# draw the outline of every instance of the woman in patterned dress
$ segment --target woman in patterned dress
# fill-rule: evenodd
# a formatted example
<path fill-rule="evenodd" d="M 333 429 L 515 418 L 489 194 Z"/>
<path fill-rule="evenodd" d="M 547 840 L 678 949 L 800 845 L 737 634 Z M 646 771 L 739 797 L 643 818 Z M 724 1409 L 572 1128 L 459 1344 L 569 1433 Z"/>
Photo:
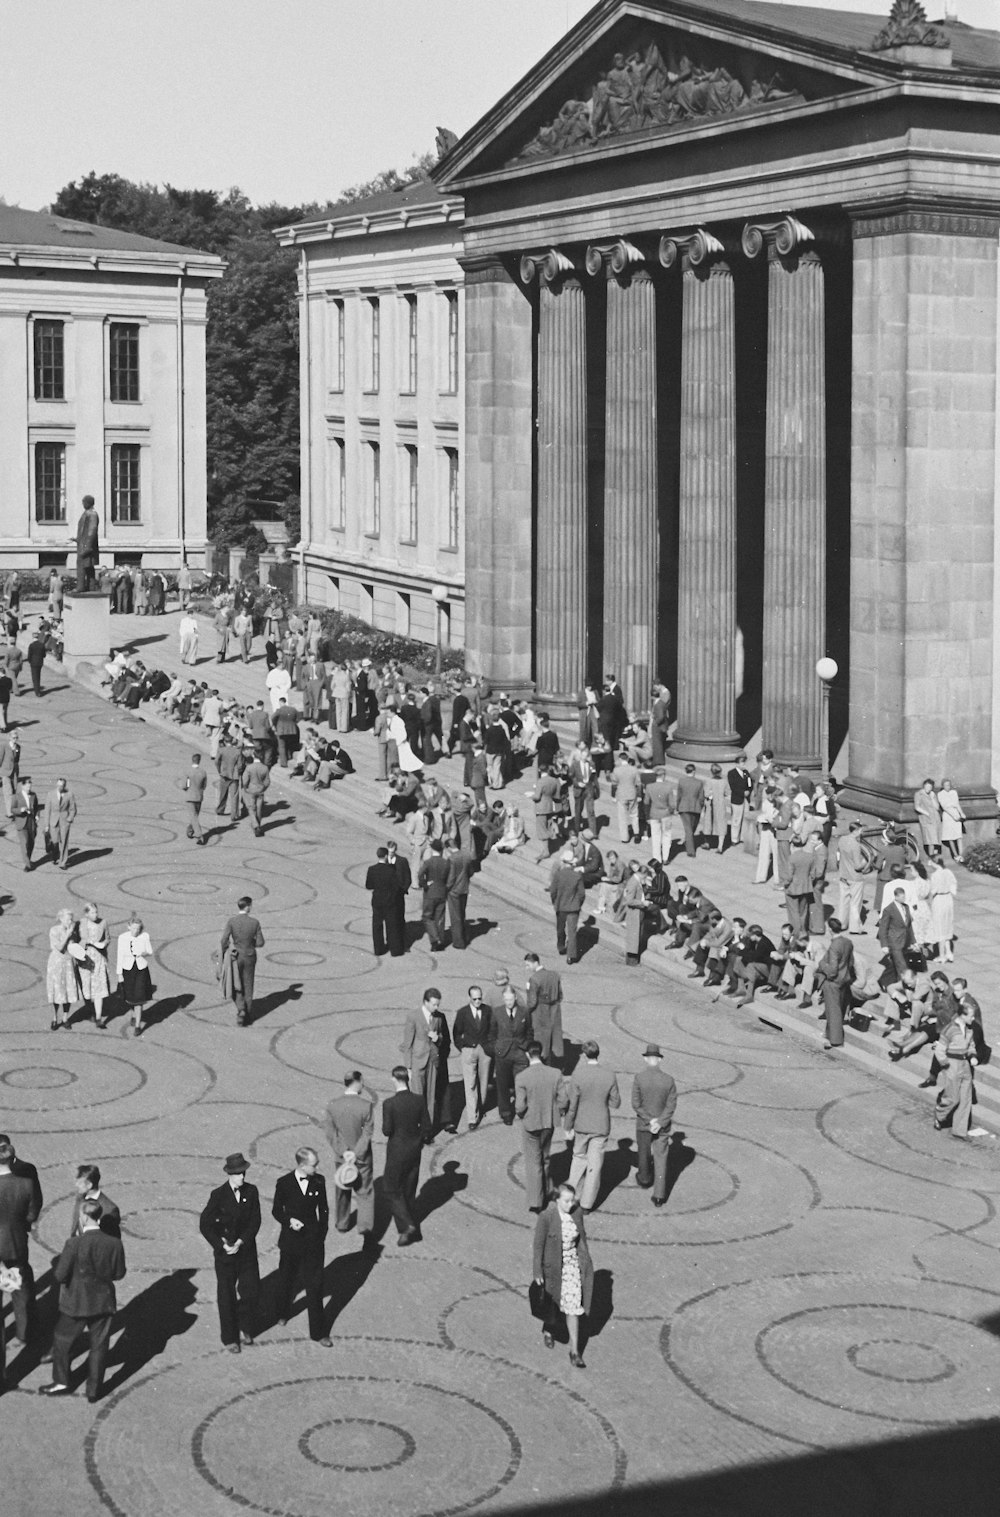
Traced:
<path fill-rule="evenodd" d="M 79 996 L 76 965 L 69 946 L 77 937 L 77 925 L 72 912 L 67 908 L 58 913 L 56 924 L 49 930 L 50 950 L 46 968 L 47 999 L 52 1008 L 51 1030 L 70 1029 L 70 1008 Z"/>
<path fill-rule="evenodd" d="M 580 1320 L 589 1313 L 592 1299 L 594 1271 L 587 1243 L 583 1215 L 573 1186 L 563 1183 L 554 1192 L 549 1205 L 538 1217 L 534 1236 L 533 1275 L 537 1283 L 544 1286 L 548 1300 L 547 1314 L 543 1322 L 543 1336 L 546 1347 L 554 1347 L 554 1330 L 561 1314 L 565 1319 L 569 1338 L 571 1364 L 578 1368 L 585 1368 L 580 1346 Z"/>
<path fill-rule="evenodd" d="M 79 974 L 81 994 L 85 1002 L 94 1004 L 95 1024 L 100 1030 L 106 1028 L 107 1022 L 103 1012 L 104 1001 L 110 994 L 108 955 L 110 938 L 107 922 L 100 916 L 96 903 L 87 903 L 84 910 L 84 917 L 80 925 L 80 941 L 87 951 L 87 959 L 79 963 Z"/>

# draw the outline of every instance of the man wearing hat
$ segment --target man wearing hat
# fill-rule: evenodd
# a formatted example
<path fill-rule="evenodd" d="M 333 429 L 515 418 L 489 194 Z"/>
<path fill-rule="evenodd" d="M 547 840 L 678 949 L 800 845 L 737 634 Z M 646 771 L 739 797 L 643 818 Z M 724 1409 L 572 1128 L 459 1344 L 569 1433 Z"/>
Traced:
<path fill-rule="evenodd" d="M 334 1181 L 335 1226 L 338 1232 L 349 1231 L 352 1195 L 356 1199 L 358 1232 L 364 1239 L 363 1247 L 369 1247 L 374 1227 L 374 1188 L 372 1150 L 376 1097 L 365 1089 L 361 1072 L 353 1069 L 344 1076 L 344 1093 L 334 1098 L 327 1106 L 325 1129 L 337 1166 Z"/>
<path fill-rule="evenodd" d="M 322 1283 L 325 1241 L 329 1224 L 329 1210 L 325 1178 L 318 1173 L 318 1156 L 315 1150 L 302 1146 L 295 1154 L 295 1169 L 277 1179 L 271 1213 L 280 1226 L 278 1278 L 279 1324 L 285 1326 L 290 1317 L 297 1285 L 301 1281 L 306 1298 L 310 1339 L 322 1346 L 331 1347 L 332 1341 L 325 1330 Z"/>
<path fill-rule="evenodd" d="M 224 1165 L 227 1181 L 212 1192 L 199 1218 L 200 1231 L 213 1249 L 217 1284 L 217 1298 L 222 1343 L 230 1353 L 241 1353 L 241 1344 L 252 1345 L 260 1282 L 256 1240 L 261 1224 L 261 1215 L 258 1189 L 245 1179 L 250 1163 L 241 1152 L 228 1155 Z"/>
<path fill-rule="evenodd" d="M 661 1069 L 662 1051 L 656 1043 L 649 1043 L 643 1055 L 645 1068 L 634 1076 L 631 1101 L 636 1114 L 636 1144 L 638 1157 L 636 1184 L 643 1188 L 653 1187 L 652 1204 L 657 1208 L 665 1203 L 667 1191 L 667 1165 L 672 1121 L 676 1107 L 677 1093 L 674 1080 Z"/>
<path fill-rule="evenodd" d="M 850 824 L 848 833 L 838 839 L 838 876 L 839 896 L 837 914 L 838 919 L 847 925 L 850 935 L 858 935 L 864 932 L 862 917 L 863 898 L 865 877 L 871 872 L 871 866 L 861 840 L 863 822 L 856 818 Z"/>

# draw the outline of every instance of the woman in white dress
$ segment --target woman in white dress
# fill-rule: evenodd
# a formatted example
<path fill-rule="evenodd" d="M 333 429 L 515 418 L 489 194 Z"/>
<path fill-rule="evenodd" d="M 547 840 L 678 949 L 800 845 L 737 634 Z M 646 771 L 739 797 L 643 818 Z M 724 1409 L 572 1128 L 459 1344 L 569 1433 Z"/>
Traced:
<path fill-rule="evenodd" d="M 937 942 L 940 960 L 945 963 L 954 963 L 953 947 L 954 931 L 954 900 L 957 894 L 957 881 L 954 872 L 932 859 L 929 870 L 929 889 L 932 941 Z"/>
<path fill-rule="evenodd" d="M 407 732 L 405 724 L 399 715 L 394 711 L 389 715 L 388 726 L 388 737 L 391 742 L 395 742 L 398 753 L 398 761 L 400 769 L 405 773 L 415 773 L 423 768 L 422 761 L 416 757 L 407 739 Z"/>
<path fill-rule="evenodd" d="M 77 941 L 78 928 L 71 910 L 65 908 L 58 913 L 56 923 L 49 930 L 50 951 L 46 968 L 46 981 L 47 999 L 52 1009 L 51 1030 L 70 1030 L 70 1007 L 78 998 L 79 994 L 76 962 L 69 948 Z"/>
<path fill-rule="evenodd" d="M 100 916 L 96 903 L 87 903 L 80 926 L 80 941 L 86 952 L 86 959 L 79 961 L 78 968 L 81 993 L 84 1003 L 93 1003 L 96 1026 L 101 1030 L 108 1026 L 103 1010 L 105 1000 L 110 994 L 108 955 L 110 937 L 107 922 Z"/>
<path fill-rule="evenodd" d="M 148 964 L 153 952 L 151 942 L 138 915 L 133 914 L 125 931 L 119 935 L 117 942 L 117 972 L 122 985 L 123 999 L 132 1012 L 133 1020 L 132 1024 L 134 1036 L 140 1036 L 147 1028 L 142 1016 L 144 1008 L 152 999 L 153 992 Z"/>
<path fill-rule="evenodd" d="M 941 840 L 954 860 L 961 861 L 961 843 L 965 814 L 960 802 L 958 794 L 949 778 L 945 777 L 941 782 L 941 786 L 937 793 L 937 800 L 941 810 Z"/>

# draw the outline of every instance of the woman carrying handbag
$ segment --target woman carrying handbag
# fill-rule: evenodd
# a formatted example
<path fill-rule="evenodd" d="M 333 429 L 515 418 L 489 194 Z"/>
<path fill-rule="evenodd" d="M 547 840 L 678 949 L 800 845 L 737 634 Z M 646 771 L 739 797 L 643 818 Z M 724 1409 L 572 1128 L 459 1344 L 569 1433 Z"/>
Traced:
<path fill-rule="evenodd" d="M 553 1192 L 550 1203 L 537 1219 L 533 1251 L 533 1297 L 543 1288 L 546 1297 L 543 1319 L 543 1338 L 547 1348 L 554 1347 L 554 1332 L 560 1316 L 565 1318 L 569 1340 L 571 1365 L 581 1369 L 585 1368 L 580 1345 L 582 1319 L 589 1314 L 592 1301 L 594 1272 L 586 1236 L 583 1215 L 573 1186 L 563 1183 Z"/>

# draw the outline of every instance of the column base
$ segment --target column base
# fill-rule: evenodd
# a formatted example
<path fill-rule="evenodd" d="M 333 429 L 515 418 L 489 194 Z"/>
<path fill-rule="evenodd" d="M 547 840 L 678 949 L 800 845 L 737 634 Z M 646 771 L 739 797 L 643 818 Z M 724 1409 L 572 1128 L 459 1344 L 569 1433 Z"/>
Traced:
<path fill-rule="evenodd" d="M 731 762 L 744 750 L 738 732 L 717 734 L 692 731 L 685 732 L 677 730 L 667 749 L 669 757 L 688 761 Z"/>
<path fill-rule="evenodd" d="M 104 664 L 110 659 L 111 640 L 110 601 L 106 591 L 67 592 L 64 601 L 64 666 L 72 674 L 80 663 Z"/>
<path fill-rule="evenodd" d="M 539 691 L 531 698 L 538 711 L 545 711 L 553 718 L 563 722 L 578 718 L 579 709 L 577 693 L 554 693 Z"/>
<path fill-rule="evenodd" d="M 913 795 L 917 786 L 907 788 L 849 775 L 837 795 L 838 810 L 850 809 L 906 825 L 916 823 L 916 813 L 913 804 Z M 994 836 L 996 820 L 1000 814 L 996 792 L 987 787 L 964 788 L 958 786 L 960 801 L 968 819 L 970 835 Z"/>

